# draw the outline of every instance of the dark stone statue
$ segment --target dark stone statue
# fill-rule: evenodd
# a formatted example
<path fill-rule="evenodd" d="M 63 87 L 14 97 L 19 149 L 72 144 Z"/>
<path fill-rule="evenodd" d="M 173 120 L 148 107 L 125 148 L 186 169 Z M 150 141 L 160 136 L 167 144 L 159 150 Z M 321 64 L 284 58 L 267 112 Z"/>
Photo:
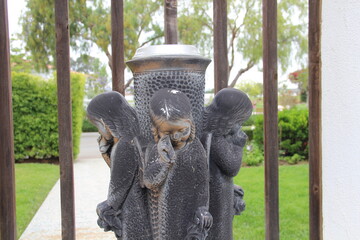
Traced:
<path fill-rule="evenodd" d="M 147 50 L 143 50 L 128 63 L 134 74 L 135 96 L 135 108 L 131 107 L 122 95 L 116 92 L 103 93 L 92 99 L 87 109 L 88 119 L 100 130 L 99 149 L 105 161 L 109 165 L 111 174 L 107 199 L 97 205 L 98 225 L 106 231 L 113 231 L 117 239 L 130 240 L 203 240 L 207 239 L 232 240 L 232 222 L 234 215 L 238 215 L 245 209 L 244 192 L 242 188 L 233 184 L 232 178 L 239 172 L 242 159 L 242 153 L 247 137 L 240 127 L 248 119 L 252 112 L 252 104 L 245 93 L 234 89 L 222 89 L 208 107 L 203 107 L 204 91 L 204 73 L 209 61 L 196 53 L 193 47 L 173 45 L 160 50 L 154 46 Z M 169 50 L 180 53 L 181 57 L 169 55 Z M 148 56 L 148 52 L 159 54 L 154 57 Z"/>
<path fill-rule="evenodd" d="M 136 114 L 133 108 L 129 106 L 127 102 L 122 95 L 116 92 L 110 92 L 96 96 L 90 103 L 87 109 L 88 117 L 93 124 L 98 128 L 101 135 L 100 145 L 100 149 L 106 162 L 111 159 L 110 167 L 111 175 L 107 200 L 99 204 L 97 208 L 97 212 L 99 216 L 98 224 L 106 231 L 113 230 L 118 239 L 140 239 L 147 240 L 152 239 L 147 202 L 146 190 L 142 187 L 141 179 L 143 162 L 140 144 L 138 139 L 139 133 L 139 128 Z"/>
<path fill-rule="evenodd" d="M 210 212 L 213 216 L 214 222 L 209 234 L 208 239 L 232 239 L 232 222 L 234 214 L 240 214 L 244 207 L 244 202 L 242 201 L 243 193 L 242 189 L 238 186 L 234 186 L 232 178 L 236 176 L 241 166 L 243 148 L 246 142 L 247 136 L 241 129 L 242 123 L 248 119 L 252 112 L 252 103 L 246 94 L 238 90 L 228 88 L 218 92 L 213 101 L 209 106 L 205 108 L 204 119 L 204 132 L 203 141 L 208 151 L 210 163 Z"/>
<path fill-rule="evenodd" d="M 146 166 L 144 170 L 144 181 L 145 185 L 149 190 L 149 199 L 152 230 L 154 239 L 205 239 L 208 231 L 212 224 L 212 218 L 208 211 L 209 185 L 209 178 L 205 152 L 203 147 L 199 140 L 195 137 L 195 126 L 192 119 L 190 102 L 186 96 L 178 90 L 162 89 L 155 93 L 150 102 L 150 114 L 153 125 L 153 133 L 155 141 L 154 145 L 148 148 L 146 155 Z"/>

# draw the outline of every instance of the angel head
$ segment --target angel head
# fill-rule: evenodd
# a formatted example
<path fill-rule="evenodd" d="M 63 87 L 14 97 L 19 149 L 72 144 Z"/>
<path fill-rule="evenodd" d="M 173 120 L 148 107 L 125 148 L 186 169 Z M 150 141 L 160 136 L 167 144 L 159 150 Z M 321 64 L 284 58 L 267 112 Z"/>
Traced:
<path fill-rule="evenodd" d="M 169 136 L 171 141 L 171 143 L 175 150 L 184 147 L 186 143 L 192 141 L 195 136 L 195 128 L 191 112 L 191 105 L 187 96 L 183 93 L 177 90 L 169 89 L 161 89 L 154 94 L 150 102 L 150 115 L 153 126 L 152 132 L 156 143 L 162 138 Z"/>
<path fill-rule="evenodd" d="M 243 92 L 239 90 L 231 88 L 225 88 L 218 92 L 212 102 L 209 106 L 205 108 L 204 117 L 204 128 L 205 132 L 213 132 L 218 135 L 219 134 L 225 135 L 230 134 L 235 129 L 239 129 L 244 122 L 251 116 L 253 107 L 251 102 L 248 96 Z"/>

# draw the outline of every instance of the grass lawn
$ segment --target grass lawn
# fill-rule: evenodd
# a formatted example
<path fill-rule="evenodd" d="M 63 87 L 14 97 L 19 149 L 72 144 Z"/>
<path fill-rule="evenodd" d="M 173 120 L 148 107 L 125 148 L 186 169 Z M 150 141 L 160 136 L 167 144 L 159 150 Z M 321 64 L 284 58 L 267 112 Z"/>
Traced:
<path fill-rule="evenodd" d="M 280 238 L 286 240 L 295 240 L 308 239 L 309 235 L 309 223 L 308 176 L 308 165 L 294 165 L 292 166 L 280 166 L 279 173 L 279 185 L 280 224 Z M 241 216 L 235 216 L 233 224 L 234 228 L 234 240 L 260 240 L 265 239 L 264 181 L 264 167 L 252 167 L 250 168 L 242 168 L 240 172 L 234 181 L 237 185 L 242 186 L 245 192 L 246 209 Z"/>
<path fill-rule="evenodd" d="M 59 177 L 59 166 L 50 164 L 42 164 L 31 163 L 27 164 L 15 164 L 16 192 L 16 211 L 17 231 L 18 239 L 30 222 L 36 212 Z"/>

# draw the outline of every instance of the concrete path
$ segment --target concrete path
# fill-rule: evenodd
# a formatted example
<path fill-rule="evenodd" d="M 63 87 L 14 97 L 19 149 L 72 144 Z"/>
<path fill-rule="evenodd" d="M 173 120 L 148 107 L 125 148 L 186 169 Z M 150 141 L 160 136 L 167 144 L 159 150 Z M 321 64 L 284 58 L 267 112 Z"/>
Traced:
<path fill-rule="evenodd" d="M 109 169 L 99 152 L 97 142 L 98 133 L 84 133 L 81 137 L 80 154 L 74 165 L 75 199 L 76 235 L 77 240 L 85 239 L 100 240 L 111 240 L 116 239 L 112 232 L 105 232 L 97 226 L 97 216 L 95 211 L 98 203 L 106 199 L 109 180 Z M 46 199 L 20 238 L 20 240 L 50 240 L 61 239 L 61 221 L 60 198 L 60 182 L 58 181 L 50 192 Z"/>

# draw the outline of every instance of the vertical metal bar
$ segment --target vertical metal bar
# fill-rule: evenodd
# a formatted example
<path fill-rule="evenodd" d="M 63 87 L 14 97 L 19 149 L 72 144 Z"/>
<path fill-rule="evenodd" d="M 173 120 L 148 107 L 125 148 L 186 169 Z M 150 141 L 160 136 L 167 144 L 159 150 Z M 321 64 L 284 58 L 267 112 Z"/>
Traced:
<path fill-rule="evenodd" d="M 213 0 L 214 26 L 214 74 L 215 94 L 222 89 L 228 87 L 228 79 L 229 71 L 227 51 L 227 0 Z"/>
<path fill-rule="evenodd" d="M 164 5 L 164 20 L 165 44 L 177 44 L 178 40 L 177 19 L 177 0 L 165 0 Z"/>
<path fill-rule="evenodd" d="M 310 225 L 310 239 L 315 240 L 322 239 L 322 183 L 321 178 L 322 174 L 321 127 L 321 50 L 320 46 L 321 36 L 321 0 L 309 0 L 309 179 L 310 215 L 309 223 Z"/>
<path fill-rule="evenodd" d="M 123 0 L 111 0 L 111 28 L 112 36 L 111 40 L 112 50 L 112 90 L 120 93 L 124 95 L 125 94 L 124 79 L 124 71 L 125 67 L 124 56 L 124 43 L 123 20 Z"/>
<path fill-rule="evenodd" d="M 263 73 L 264 95 L 264 144 L 265 166 L 265 192 L 266 228 L 266 239 L 270 240 L 279 239 L 279 209 L 278 156 L 278 116 L 277 87 L 278 86 L 277 77 L 277 0 L 263 0 Z"/>
<path fill-rule="evenodd" d="M 14 156 L 13 129 L 12 97 L 12 90 L 10 66 L 10 58 L 9 35 L 8 23 L 7 0 L 0 0 L 0 79 L 0 240 L 16 240 L 15 195 Z"/>
<path fill-rule="evenodd" d="M 58 89 L 58 113 L 59 135 L 59 149 L 60 171 L 61 201 L 62 231 L 62 239 L 70 240 L 75 239 L 75 218 L 74 195 L 73 157 L 72 144 L 72 126 L 71 103 L 70 74 L 70 59 L 68 17 L 68 0 L 55 0 L 56 40 L 57 85 Z"/>

